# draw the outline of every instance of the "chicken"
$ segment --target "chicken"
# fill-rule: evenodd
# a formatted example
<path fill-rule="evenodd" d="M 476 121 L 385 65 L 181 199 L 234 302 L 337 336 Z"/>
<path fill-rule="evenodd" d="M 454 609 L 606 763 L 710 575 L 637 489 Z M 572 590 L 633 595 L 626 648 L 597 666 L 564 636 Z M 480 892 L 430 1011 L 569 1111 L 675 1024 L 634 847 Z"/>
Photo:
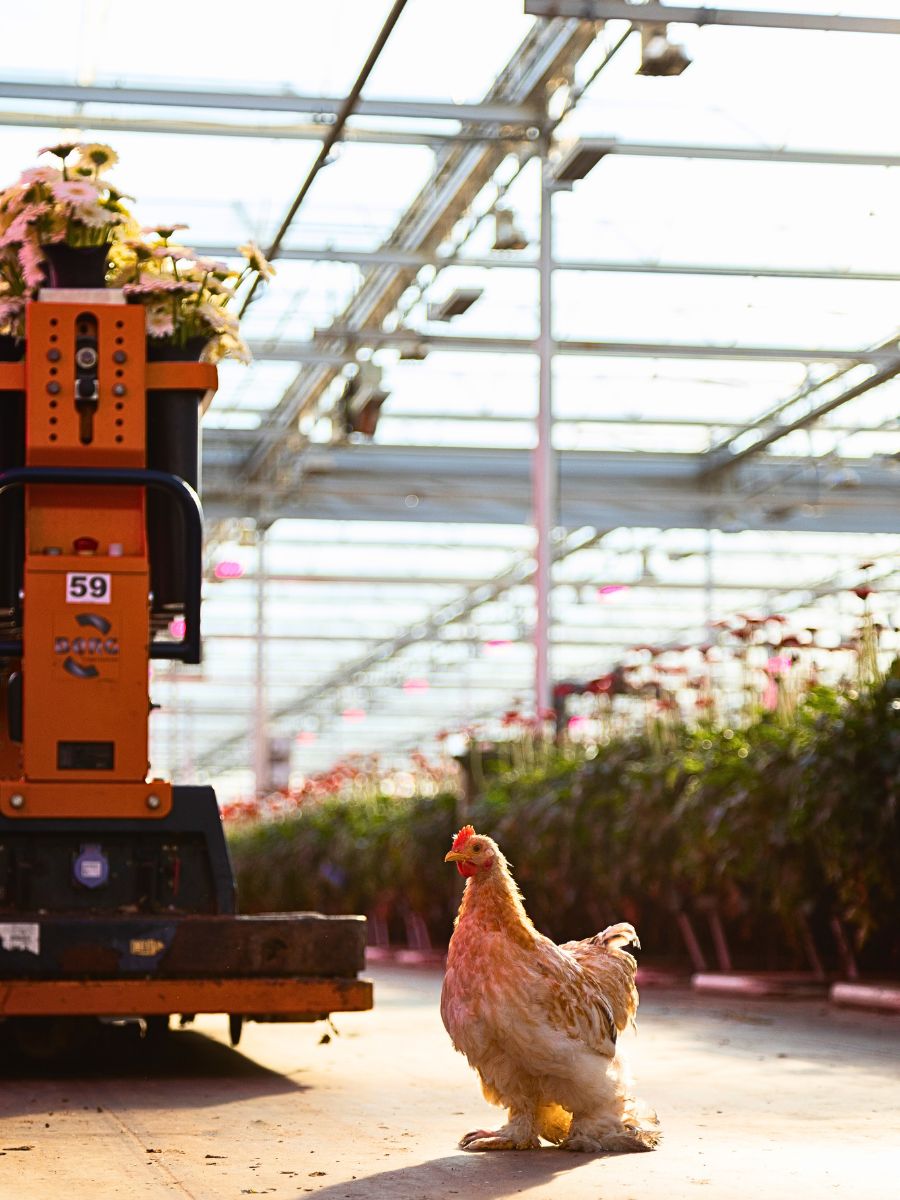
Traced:
<path fill-rule="evenodd" d="M 620 947 L 640 944 L 631 924 L 616 924 L 586 940 L 557 945 L 536 930 L 525 910 L 521 895 L 497 842 L 467 826 L 458 832 L 444 861 L 454 862 L 467 881 L 450 945 L 441 999 L 441 1016 L 453 1044 L 478 1074 L 486 1100 L 509 1110 L 507 1124 L 495 1131 L 476 1130 L 465 1135 L 459 1145 L 469 1151 L 535 1149 L 541 1137 L 568 1150 L 592 1153 L 654 1149 L 660 1136 L 654 1114 L 639 1116 L 616 1045 L 618 1033 L 634 1022 L 638 1001 L 635 959 Z"/>

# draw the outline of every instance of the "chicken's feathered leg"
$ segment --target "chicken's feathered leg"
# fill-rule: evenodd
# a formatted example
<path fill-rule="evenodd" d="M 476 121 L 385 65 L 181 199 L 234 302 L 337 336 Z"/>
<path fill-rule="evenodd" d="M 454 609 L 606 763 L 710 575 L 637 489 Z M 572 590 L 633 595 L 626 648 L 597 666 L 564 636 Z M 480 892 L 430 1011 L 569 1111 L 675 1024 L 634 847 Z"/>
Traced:
<path fill-rule="evenodd" d="M 538 1108 L 538 1130 L 542 1138 L 554 1144 L 558 1145 L 563 1142 L 570 1130 L 572 1118 L 570 1113 L 557 1104 L 549 1104 Z"/>
<path fill-rule="evenodd" d="M 659 1142 L 660 1134 L 655 1114 L 648 1114 L 643 1118 L 637 1114 L 635 1102 L 626 1093 L 626 1075 L 618 1055 L 610 1064 L 607 1072 L 597 1078 L 595 1086 L 574 1114 L 568 1137 L 561 1144 L 563 1149 L 583 1153 L 618 1153 L 654 1150 Z"/>

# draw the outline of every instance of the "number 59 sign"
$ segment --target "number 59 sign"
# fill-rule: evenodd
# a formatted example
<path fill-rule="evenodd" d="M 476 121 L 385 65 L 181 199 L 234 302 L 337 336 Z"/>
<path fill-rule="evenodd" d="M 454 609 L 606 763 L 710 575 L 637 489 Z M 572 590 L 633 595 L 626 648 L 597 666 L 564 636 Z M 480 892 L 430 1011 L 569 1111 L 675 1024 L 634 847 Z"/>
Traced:
<path fill-rule="evenodd" d="M 98 573 L 66 573 L 66 603 L 82 603 L 105 604 L 110 603 L 111 591 L 111 575 Z"/>

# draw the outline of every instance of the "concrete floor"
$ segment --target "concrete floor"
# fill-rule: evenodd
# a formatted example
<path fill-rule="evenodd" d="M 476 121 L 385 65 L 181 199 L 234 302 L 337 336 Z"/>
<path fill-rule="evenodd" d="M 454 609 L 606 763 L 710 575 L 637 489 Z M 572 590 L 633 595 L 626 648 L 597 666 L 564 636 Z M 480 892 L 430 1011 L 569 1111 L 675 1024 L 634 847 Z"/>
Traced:
<path fill-rule="evenodd" d="M 238 1052 L 229 1048 L 224 1018 L 204 1018 L 191 1030 L 174 1032 L 160 1048 L 113 1034 L 114 1069 L 95 1064 L 37 1074 L 6 1067 L 0 1087 L 0 1200 L 188 1197 L 192 1200 L 221 1200 L 266 1194 L 285 1200 L 425 1200 L 454 1196 L 482 1200 L 521 1195 L 537 1200 L 676 1200 L 719 1196 L 728 1200 L 898 1200 L 900 1186 L 900 1017 L 830 1010 L 823 1004 L 730 1001 L 645 989 L 639 1033 L 630 1050 L 640 1095 L 659 1110 L 666 1137 L 656 1153 L 594 1159 L 551 1149 L 522 1153 L 468 1154 L 456 1150 L 456 1139 L 470 1128 L 498 1125 L 500 1113 L 482 1102 L 475 1077 L 449 1045 L 438 1015 L 439 972 L 381 967 L 374 971 L 377 1007 L 373 1013 L 337 1015 L 339 1035 L 323 1041 L 326 1025 L 249 1025 Z"/>

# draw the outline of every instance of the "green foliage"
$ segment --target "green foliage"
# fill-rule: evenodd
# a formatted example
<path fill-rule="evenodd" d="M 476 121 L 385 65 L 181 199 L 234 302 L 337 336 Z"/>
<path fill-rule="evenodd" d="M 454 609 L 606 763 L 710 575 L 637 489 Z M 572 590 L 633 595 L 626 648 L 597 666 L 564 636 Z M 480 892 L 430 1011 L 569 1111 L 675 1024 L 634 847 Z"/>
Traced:
<path fill-rule="evenodd" d="M 420 913 L 432 928 L 447 927 L 452 909 L 452 879 L 449 871 L 428 869 L 433 861 L 443 867 L 442 860 L 454 822 L 455 796 L 444 794 L 405 800 L 379 795 L 369 799 L 330 798 L 308 806 L 281 820 L 240 826 L 230 831 L 229 843 L 238 884 L 239 905 L 242 912 L 281 911 L 316 911 L 326 913 L 391 911 Z"/>
<path fill-rule="evenodd" d="M 673 916 L 686 912 L 704 930 L 704 914 L 714 912 L 725 922 L 733 946 L 746 947 L 758 966 L 761 946 L 786 945 L 787 962 L 803 966 L 801 923 L 824 938 L 835 916 L 850 928 L 857 949 L 877 940 L 880 965 L 898 966 L 897 916 L 900 905 L 900 671 L 858 695 L 840 696 L 827 688 L 813 688 L 789 715 L 762 713 L 742 728 L 665 726 L 587 751 L 508 747 L 468 764 L 480 790 L 465 814 L 478 830 L 495 836 L 510 859 L 536 925 L 554 938 L 582 937 L 614 920 L 632 919 L 658 954 L 684 954 Z M 280 821 L 237 827 L 231 835 L 242 910 L 300 909 L 378 913 L 399 922 L 410 910 L 423 916 L 436 944 L 446 943 L 459 894 L 457 876 L 442 860 L 460 818 L 459 798 L 446 793 L 435 797 L 327 800 Z"/>

